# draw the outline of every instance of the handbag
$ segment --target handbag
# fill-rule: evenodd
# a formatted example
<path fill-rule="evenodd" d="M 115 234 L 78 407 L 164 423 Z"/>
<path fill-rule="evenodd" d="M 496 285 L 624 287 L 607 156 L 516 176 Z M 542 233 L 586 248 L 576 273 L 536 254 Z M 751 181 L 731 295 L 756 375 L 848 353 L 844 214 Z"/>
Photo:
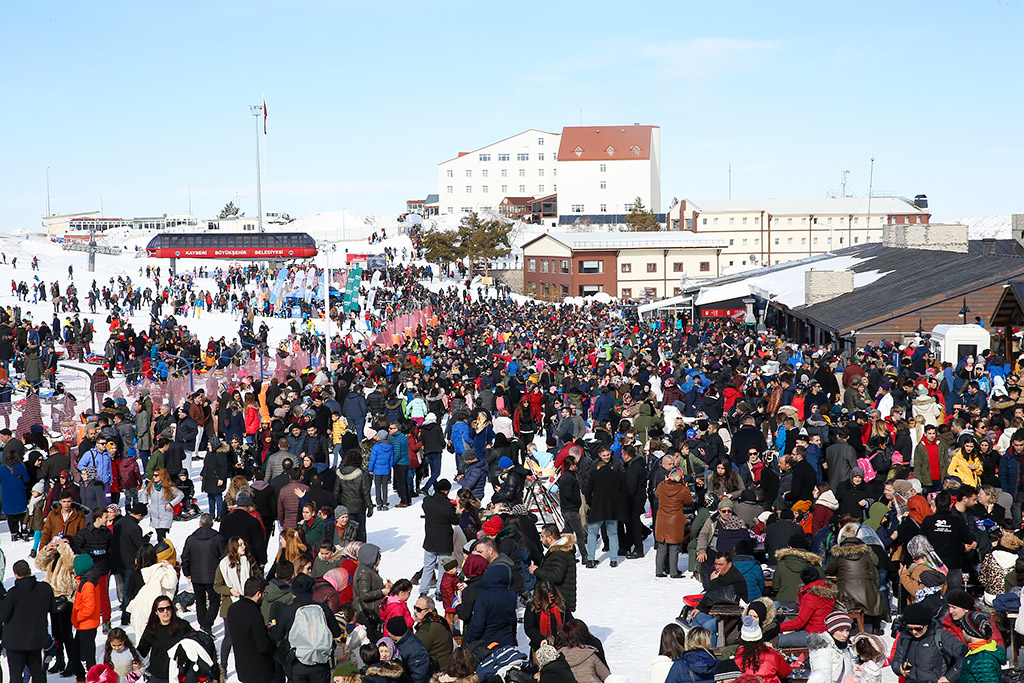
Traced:
<path fill-rule="evenodd" d="M 70 609 L 72 605 L 72 603 L 66 596 L 60 595 L 55 597 L 54 612 L 60 614 L 64 613 Z"/>

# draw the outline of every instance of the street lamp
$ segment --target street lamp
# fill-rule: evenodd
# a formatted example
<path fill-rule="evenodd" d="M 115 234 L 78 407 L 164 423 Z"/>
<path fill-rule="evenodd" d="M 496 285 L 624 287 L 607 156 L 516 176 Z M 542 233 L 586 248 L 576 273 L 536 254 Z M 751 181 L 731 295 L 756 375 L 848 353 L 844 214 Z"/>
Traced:
<path fill-rule="evenodd" d="M 960 309 L 959 313 L 963 318 L 963 324 L 967 325 L 967 315 L 971 312 L 966 303 L 966 299 L 964 296 L 962 308 Z"/>
<path fill-rule="evenodd" d="M 919 339 L 923 339 L 925 331 L 923 327 L 923 323 L 921 318 L 919 318 L 919 324 L 917 330 L 914 332 Z"/>

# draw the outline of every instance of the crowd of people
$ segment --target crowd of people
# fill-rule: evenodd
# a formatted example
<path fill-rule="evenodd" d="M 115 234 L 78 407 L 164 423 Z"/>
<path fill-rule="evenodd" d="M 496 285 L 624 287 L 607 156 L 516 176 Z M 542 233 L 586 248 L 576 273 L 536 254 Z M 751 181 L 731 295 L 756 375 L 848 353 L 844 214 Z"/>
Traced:
<path fill-rule="evenodd" d="M 666 599 L 680 603 L 679 618 L 664 627 L 648 681 L 777 681 L 797 677 L 881 683 L 884 668 L 912 683 L 999 680 L 1024 580 L 1020 533 L 1024 467 L 1024 410 L 1017 366 L 995 352 L 939 364 L 926 344 L 870 344 L 845 357 L 832 349 L 793 344 L 726 321 L 637 321 L 631 308 L 597 304 L 583 308 L 473 296 L 452 288 L 434 292 L 420 284 L 421 270 L 391 268 L 389 316 L 427 303 L 439 324 L 419 327 L 399 344 L 373 346 L 340 332 L 332 344 L 332 365 L 280 372 L 265 381 L 243 375 L 214 392 L 198 390 L 178 405 L 153 402 L 147 390 L 80 413 L 81 436 L 71 441 L 36 424 L 18 434 L 1 429 L 0 502 L 14 543 L 26 543 L 40 579 L 25 559 L 12 564 L 15 581 L 0 605 L 11 677 L 96 679 L 215 680 L 227 672 L 230 654 L 239 681 L 524 681 L 596 683 L 614 677 L 587 606 L 578 599 L 577 584 L 646 557 Z M 110 369 L 178 357 L 227 365 L 248 351 L 225 339 L 205 345 L 160 307 L 189 296 L 181 276 L 152 301 L 152 325 L 138 334 L 111 309 Z M 384 581 L 387 553 L 374 540 L 375 515 L 418 505 L 423 519 L 423 568 L 414 576 Z M 43 342 L 40 326 L 0 311 L 0 354 Z M 261 281 L 258 269 L 213 272 L 223 290 Z M 197 519 L 198 526 L 177 549 L 168 534 L 175 524 Z M 243 315 L 242 332 L 265 346 L 268 336 Z M 672 578 L 701 582 L 699 595 L 681 592 Z M 536 502 L 538 494 L 557 500 L 557 514 Z"/>

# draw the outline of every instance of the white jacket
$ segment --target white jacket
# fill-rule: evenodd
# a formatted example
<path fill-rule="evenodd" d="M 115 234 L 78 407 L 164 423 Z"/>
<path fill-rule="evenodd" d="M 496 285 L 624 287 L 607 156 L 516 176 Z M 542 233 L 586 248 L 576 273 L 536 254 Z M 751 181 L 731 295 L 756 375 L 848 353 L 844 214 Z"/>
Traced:
<path fill-rule="evenodd" d="M 131 625 L 138 641 L 146 627 L 155 600 L 162 595 L 173 599 L 177 591 L 178 577 L 174 567 L 161 563 L 143 568 L 141 572 L 144 584 L 128 607 Z"/>
<path fill-rule="evenodd" d="M 809 658 L 811 673 L 821 671 L 825 673 L 829 681 L 838 682 L 854 674 L 854 666 L 852 657 L 849 647 L 840 650 L 831 636 L 827 633 L 821 634 L 810 634 L 808 638 Z"/>
<path fill-rule="evenodd" d="M 665 683 L 674 661 L 668 657 L 662 655 L 658 655 L 653 658 L 648 671 L 648 683 Z"/>

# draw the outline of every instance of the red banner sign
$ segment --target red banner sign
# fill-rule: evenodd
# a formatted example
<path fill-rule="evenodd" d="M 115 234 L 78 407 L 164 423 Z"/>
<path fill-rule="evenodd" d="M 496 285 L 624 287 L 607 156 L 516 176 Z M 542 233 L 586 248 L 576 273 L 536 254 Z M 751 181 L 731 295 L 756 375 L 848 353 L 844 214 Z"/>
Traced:
<path fill-rule="evenodd" d="M 708 309 L 706 308 L 701 310 L 701 316 L 705 318 L 734 318 L 738 316 L 744 316 L 746 312 L 745 309 Z"/>

